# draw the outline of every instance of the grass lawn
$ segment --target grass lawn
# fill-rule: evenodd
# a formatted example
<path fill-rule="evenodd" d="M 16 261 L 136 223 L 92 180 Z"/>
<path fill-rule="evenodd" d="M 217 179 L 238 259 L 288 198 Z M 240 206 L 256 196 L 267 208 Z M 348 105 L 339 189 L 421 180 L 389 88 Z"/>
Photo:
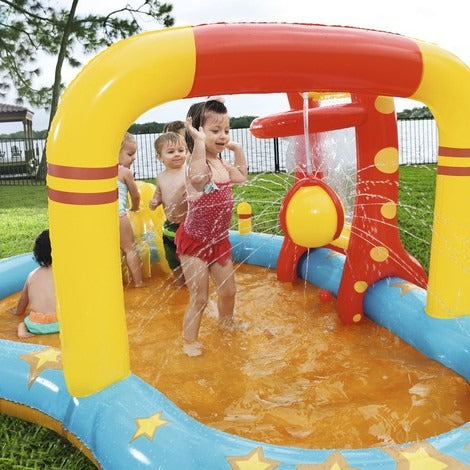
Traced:
<path fill-rule="evenodd" d="M 28 423 L 0 414 L 0 469 L 86 469 L 91 469 L 95 466 L 77 449 L 53 432 L 36 425 Z M 400 204 L 398 212 L 399 227 L 404 246 L 420 261 L 426 271 L 428 271 L 436 171 L 436 165 L 408 166 L 400 167 Z M 0 259 L 31 251 L 36 235 L 48 227 L 46 186 L 0 186 Z M 249 185 L 235 188 L 236 203 L 245 200 L 253 205 L 253 230 L 258 232 L 279 233 L 278 213 L 283 196 L 292 184 L 292 177 L 284 174 L 260 174 L 251 176 Z M 236 228 L 236 214 L 232 221 Z"/>
<path fill-rule="evenodd" d="M 39 233 L 48 227 L 47 202 L 46 185 L 35 186 L 0 186 L 0 259 L 17 254 L 24 253 L 32 251 L 35 238 Z"/>

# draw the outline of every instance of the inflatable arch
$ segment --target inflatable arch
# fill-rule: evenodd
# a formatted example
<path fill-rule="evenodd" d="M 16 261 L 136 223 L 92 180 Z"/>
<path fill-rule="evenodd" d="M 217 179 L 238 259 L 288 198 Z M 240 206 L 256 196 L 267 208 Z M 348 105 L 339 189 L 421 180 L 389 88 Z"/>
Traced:
<path fill-rule="evenodd" d="M 216 24 L 148 32 L 117 43 L 94 58 L 65 90 L 48 138 L 48 188 L 51 237 L 54 255 L 54 271 L 61 326 L 61 354 L 67 393 L 59 376 L 57 398 L 64 406 L 64 415 L 50 414 L 74 434 L 93 437 L 82 439 L 103 468 L 280 468 L 307 468 L 328 462 L 346 468 L 394 468 L 405 453 L 420 455 L 421 462 L 446 463 L 459 468 L 470 464 L 470 433 L 465 426 L 446 435 L 399 448 L 341 451 L 296 449 L 258 443 L 227 435 L 193 422 L 154 389 L 148 390 L 130 370 L 119 255 L 116 182 L 118 150 L 123 133 L 145 111 L 166 102 L 184 98 L 222 94 L 296 92 L 310 90 L 410 98 L 427 103 L 437 121 L 440 139 L 431 259 L 428 293 L 417 294 L 416 309 L 422 312 L 431 328 L 441 329 L 443 322 L 467 321 L 470 310 L 470 249 L 470 218 L 466 203 L 470 198 L 470 71 L 461 61 L 436 46 L 389 33 L 354 28 L 296 24 Z M 125 430 L 134 426 L 127 440 L 128 446 L 118 453 L 104 437 L 112 413 L 114 428 Z M 469 381 L 468 350 L 460 355 L 456 369 Z M 279 249 L 278 241 L 261 264 L 273 266 Z M 318 265 L 327 264 L 321 248 L 313 252 Z M 26 356 L 34 348 L 10 347 Z M 122 405 L 126 396 L 134 397 L 129 410 Z M 156 436 L 153 449 L 147 451 L 146 443 Z M 89 412 L 87 421 L 80 422 L 78 416 Z M 250 237 L 243 242 L 246 246 L 257 241 Z M 10 400 L 26 404 L 23 398 Z"/>

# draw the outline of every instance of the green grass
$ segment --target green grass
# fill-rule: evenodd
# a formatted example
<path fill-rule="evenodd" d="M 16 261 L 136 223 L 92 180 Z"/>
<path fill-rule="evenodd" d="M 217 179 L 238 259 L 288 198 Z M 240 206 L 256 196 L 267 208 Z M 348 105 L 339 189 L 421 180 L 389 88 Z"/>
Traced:
<path fill-rule="evenodd" d="M 67 441 L 53 432 L 36 425 L 28 423 L 0 414 L 0 469 L 91 469 L 95 466 L 78 450 Z M 400 167 L 400 202 L 398 217 L 401 236 L 405 248 L 417 258 L 427 271 L 428 267 L 436 169 L 435 165 Z M 6 257 L 31 251 L 36 235 L 48 226 L 46 186 L 0 186 L 0 258 Z M 251 202 L 253 209 L 253 230 L 258 232 L 279 233 L 278 211 L 283 197 L 292 184 L 292 177 L 284 174 L 259 174 L 250 176 L 250 184 L 234 188 L 235 203 L 243 201 Z M 231 222 L 236 227 L 236 214 Z"/>
<path fill-rule="evenodd" d="M 398 212 L 398 224 L 400 231 L 400 236 L 404 246 L 421 264 L 427 273 L 429 270 L 429 262 L 432 228 L 436 173 L 436 165 L 422 165 L 418 166 L 404 166 L 400 167 L 399 205 Z"/>
<path fill-rule="evenodd" d="M 0 186 L 0 259 L 17 254 L 31 251 L 33 246 L 36 235 L 48 227 L 47 202 L 46 185 L 35 185 L 33 186 Z"/>
<path fill-rule="evenodd" d="M 5 470 L 45 469 L 50 470 L 68 469 L 81 470 L 91 470 L 97 468 L 86 456 L 66 440 L 60 437 L 54 432 L 41 426 L 27 422 L 4 415 L 0 415 L 0 469 Z"/>
<path fill-rule="evenodd" d="M 280 207 L 284 196 L 291 186 L 294 181 L 292 175 L 280 174 L 257 174 L 249 176 L 249 184 L 238 186 L 234 186 L 234 195 L 235 205 L 240 202 L 245 201 L 250 203 L 252 207 L 252 228 L 254 232 L 281 234 L 278 217 Z M 232 228 L 237 230 L 237 216 L 235 212 L 232 219 Z"/>

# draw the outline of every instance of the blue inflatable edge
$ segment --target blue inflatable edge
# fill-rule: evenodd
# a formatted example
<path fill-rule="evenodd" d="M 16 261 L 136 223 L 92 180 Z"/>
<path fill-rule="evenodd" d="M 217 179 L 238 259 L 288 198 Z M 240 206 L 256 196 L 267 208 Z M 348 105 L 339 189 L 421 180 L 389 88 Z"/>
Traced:
<path fill-rule="evenodd" d="M 260 449 L 264 458 L 278 463 L 275 469 L 292 470 L 303 464 L 322 465 L 334 452 L 339 452 L 350 467 L 360 469 L 397 469 L 397 462 L 386 452 L 387 448 L 348 449 L 304 449 L 266 444 L 242 438 L 213 429 L 194 420 L 177 407 L 162 394 L 133 374 L 127 378 L 89 397 L 83 398 L 72 397 L 67 391 L 62 370 L 47 369 L 28 387 L 30 365 L 20 357 L 44 348 L 43 346 L 0 340 L 0 368 L 2 375 L 0 386 L 0 398 L 31 407 L 55 419 L 89 449 L 101 467 L 105 469 L 129 468 L 196 469 L 218 470 L 232 468 L 229 459 L 247 456 Z M 399 289 L 392 287 L 395 279 L 384 279 L 370 288 L 366 295 L 365 310 L 368 317 L 388 328 L 418 349 L 435 348 L 434 342 L 437 337 L 440 343 L 447 334 L 461 334 L 434 352 L 443 363 L 468 379 L 468 342 L 459 345 L 466 352 L 447 358 L 450 345 L 468 337 L 468 318 L 451 322 L 424 318 L 425 292 L 417 291 L 411 300 L 409 296 L 413 290 L 401 299 Z M 336 295 L 345 259 L 324 248 L 309 251 L 299 264 L 299 276 L 323 289 L 327 289 Z M 231 233 L 234 261 L 275 268 L 283 238 L 278 236 L 259 234 L 242 235 Z M 438 452 L 448 455 L 459 462 L 470 465 L 470 422 L 449 432 L 427 440 Z M 3 298 L 21 289 L 28 273 L 36 264 L 23 264 L 31 254 L 0 261 Z M 155 436 L 149 437 L 137 434 L 137 419 L 158 416 L 162 425 L 155 430 Z M 4 272 L 15 277 L 16 281 L 7 288 L 3 286 Z M 425 340 L 415 339 L 423 335 L 423 328 L 438 330 Z M 401 312 L 401 305 L 407 297 L 408 310 Z M 411 443 L 392 447 L 406 448 Z M 454 344 L 451 350 L 460 349 L 458 344 Z M 390 299 L 392 306 L 386 306 Z M 446 363 L 453 363 L 456 369 Z"/>
<path fill-rule="evenodd" d="M 22 290 L 25 281 L 29 273 L 38 266 L 31 252 L 30 254 L 23 254 L 0 260 L 0 298 L 2 299 L 18 291 Z"/>

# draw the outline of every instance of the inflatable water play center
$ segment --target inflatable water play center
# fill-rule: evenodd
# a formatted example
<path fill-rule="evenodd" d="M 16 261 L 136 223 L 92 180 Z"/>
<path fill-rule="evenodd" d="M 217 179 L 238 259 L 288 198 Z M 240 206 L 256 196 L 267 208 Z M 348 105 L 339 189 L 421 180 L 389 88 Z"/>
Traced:
<path fill-rule="evenodd" d="M 295 182 L 284 198 L 279 216 L 284 236 L 231 232 L 234 260 L 239 262 L 272 268 L 280 282 L 293 282 L 299 277 L 334 294 L 339 318 L 349 328 L 359 328 L 368 319 L 380 324 L 433 360 L 470 381 L 470 212 L 466 204 L 470 197 L 470 69 L 456 57 L 437 46 L 392 33 L 338 26 L 254 23 L 250 24 L 214 24 L 147 32 L 116 43 L 86 65 L 64 92 L 47 141 L 49 214 L 60 331 L 60 348 L 0 339 L 0 411 L 51 427 L 72 441 L 101 468 L 196 469 L 446 469 L 470 469 L 470 422 L 420 441 L 359 449 L 310 449 L 259 442 L 214 429 L 197 421 L 131 371 L 120 256 L 117 210 L 117 157 L 122 136 L 131 124 L 146 111 L 169 101 L 224 94 L 287 93 L 290 110 L 253 121 L 251 132 L 259 138 L 298 136 Z M 438 125 L 439 143 L 429 276 L 401 243 L 397 223 L 399 168 L 394 96 L 419 100 L 429 107 Z M 344 204 L 319 166 L 324 158 L 319 142 L 324 131 L 354 128 L 357 172 L 351 218 L 345 215 Z M 0 260 L 0 299 L 19 291 L 34 265 L 29 254 Z M 323 95 L 347 96 L 347 101 L 322 107 Z M 84 135 L 88 151 L 82 152 Z"/>

